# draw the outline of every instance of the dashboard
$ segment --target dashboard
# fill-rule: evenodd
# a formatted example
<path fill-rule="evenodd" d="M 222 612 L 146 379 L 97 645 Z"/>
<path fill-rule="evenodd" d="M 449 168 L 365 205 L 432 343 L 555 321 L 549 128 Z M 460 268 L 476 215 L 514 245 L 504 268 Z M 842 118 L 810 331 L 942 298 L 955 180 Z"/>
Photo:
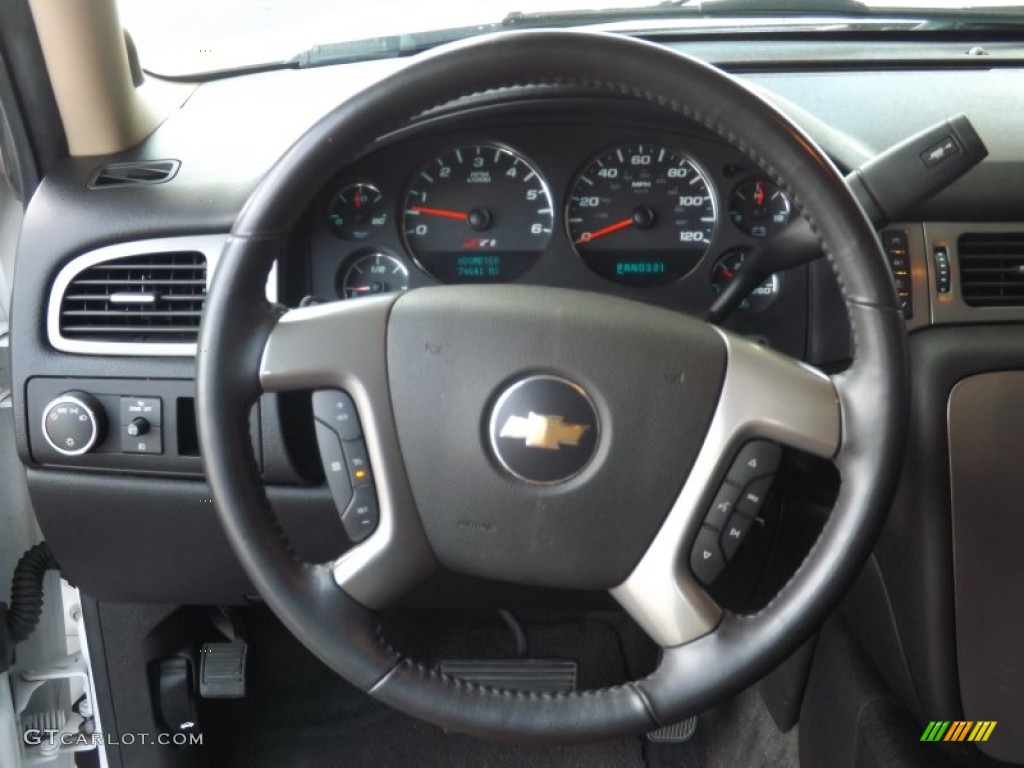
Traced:
<path fill-rule="evenodd" d="M 201 84 L 143 144 L 115 156 L 67 158 L 47 176 L 25 213 L 10 327 L 15 436 L 38 520 L 66 572 L 100 601 L 231 604 L 253 593 L 223 536 L 202 477 L 194 420 L 195 333 L 205 287 L 215 277 L 217 256 L 249 194 L 293 141 L 339 102 L 405 63 L 382 61 L 233 77 Z M 858 615 L 857 622 L 882 628 L 865 642 L 875 655 L 895 658 L 894 686 L 921 701 L 920 717 L 1010 719 L 1017 704 L 993 670 L 1017 670 L 1024 627 L 1007 606 L 1024 602 L 1018 547 L 1024 522 L 1005 511 L 1019 508 L 1020 382 L 1002 375 L 1024 369 L 1024 301 L 1019 290 L 1024 238 L 1017 191 L 1024 167 L 1019 131 L 1024 57 L 964 61 L 960 43 L 935 43 L 917 57 L 908 45 L 845 47 L 787 40 L 770 44 L 696 42 L 678 47 L 731 69 L 805 128 L 845 173 L 910 134 L 960 111 L 967 113 L 991 152 L 987 159 L 949 189 L 916 207 L 883 243 L 900 243 L 913 309 L 908 321 L 913 378 L 912 423 L 903 480 L 872 572 L 883 616 Z M 765 229 L 797 215 L 796 206 L 737 150 L 690 123 L 624 99 L 596 99 L 583 93 L 494 93 L 441 108 L 383 136 L 359 158 L 338 158 L 330 183 L 304 195 L 310 202 L 280 255 L 267 295 L 287 307 L 447 283 L 505 282 L 561 286 L 632 299 L 701 317 Z M 309 400 L 264 397 L 252 416 L 253 447 L 272 504 L 299 555 L 325 561 L 347 543 L 316 455 Z M 726 327 L 828 370 L 840 369 L 850 353 L 849 329 L 828 263 L 820 260 L 775 276 L 727 320 Z M 190 270 L 190 326 L 169 325 L 129 339 L 123 327 L 104 339 L 70 337 L 74 327 L 61 324 L 61 307 L 76 278 L 108 279 L 113 272 L 85 273 L 117 259 L 144 259 L 146 269 Z M 76 406 L 107 413 L 106 435 L 86 435 L 94 448 L 76 457 L 56 453 L 42 434 L 46 405 L 67 392 L 87 393 Z M 92 182 L 105 166 L 175 161 L 173 176 L 160 183 L 97 189 Z M 143 416 L 150 424 L 144 452 L 127 440 Z M 953 390 L 965 379 L 998 375 L 990 388 Z M 962 467 L 985 468 L 993 476 L 980 485 L 963 477 Z M 895 636 L 911 653 L 870 645 Z"/>
<path fill-rule="evenodd" d="M 405 290 L 443 283 L 521 283 L 566 287 L 626 297 L 693 314 L 701 314 L 736 275 L 753 247 L 788 223 L 795 212 L 789 197 L 739 151 L 693 126 L 671 126 L 663 114 L 646 112 L 641 106 L 612 110 L 606 101 L 578 100 L 492 108 L 419 126 L 412 136 L 399 134 L 337 174 L 309 211 L 303 228 L 308 261 L 305 299 L 311 301 L 351 300 L 385 291 Z M 755 290 L 735 314 L 734 327 L 794 355 L 803 355 L 806 274 L 796 271 L 771 277 Z"/>

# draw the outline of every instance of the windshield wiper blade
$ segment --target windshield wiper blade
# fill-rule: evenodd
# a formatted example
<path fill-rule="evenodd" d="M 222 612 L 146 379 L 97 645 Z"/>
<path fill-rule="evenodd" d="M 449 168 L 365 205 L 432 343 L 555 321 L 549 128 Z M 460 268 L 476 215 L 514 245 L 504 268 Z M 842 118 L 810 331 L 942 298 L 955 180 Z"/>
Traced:
<path fill-rule="evenodd" d="M 285 62 L 285 66 L 300 68 L 392 58 L 410 55 L 450 42 L 503 29 L 500 23 L 478 25 L 376 37 L 314 45 Z"/>
<path fill-rule="evenodd" d="M 692 0 L 665 0 L 650 6 L 596 9 L 587 9 L 529 13 L 517 11 L 507 14 L 501 21 L 470 26 L 386 36 L 316 45 L 285 62 L 284 66 L 302 68 L 397 57 L 412 55 L 442 44 L 502 30 L 534 28 L 552 26 L 570 26 L 596 23 L 677 17 L 700 13 L 700 4 Z"/>
<path fill-rule="evenodd" d="M 555 26 L 566 27 L 618 22 L 684 18 L 721 19 L 786 15 L 855 20 L 878 17 L 893 21 L 904 19 L 913 20 L 920 31 L 962 31 L 1019 28 L 1024 21 L 1024 17 L 1011 15 L 1021 13 L 1023 6 L 983 8 L 961 11 L 931 8 L 904 9 L 898 8 L 872 9 L 860 0 L 663 0 L 657 3 L 644 6 L 509 13 L 501 21 L 468 26 L 384 36 L 315 45 L 275 67 L 303 68 L 409 56 L 446 43 L 503 30 L 526 29 Z"/>
<path fill-rule="evenodd" d="M 514 11 L 507 14 L 499 25 L 505 29 L 528 28 L 553 25 L 569 26 L 608 22 L 654 19 L 668 19 L 701 15 L 701 3 L 696 0 L 664 0 L 648 6 L 616 7 L 589 9 L 574 9 L 530 12 Z"/>
<path fill-rule="evenodd" d="M 725 15 L 762 15 L 795 14 L 810 16 L 831 16 L 835 15 L 854 16 L 883 15 L 874 11 L 867 5 L 859 0 L 702 0 L 701 11 L 708 16 Z"/>

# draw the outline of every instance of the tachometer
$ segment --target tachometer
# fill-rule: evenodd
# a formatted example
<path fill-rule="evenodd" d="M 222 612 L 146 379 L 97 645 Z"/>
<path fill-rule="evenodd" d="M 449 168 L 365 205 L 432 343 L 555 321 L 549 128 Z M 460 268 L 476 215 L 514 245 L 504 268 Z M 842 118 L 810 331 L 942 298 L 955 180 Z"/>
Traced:
<path fill-rule="evenodd" d="M 679 279 L 694 268 L 707 251 L 715 230 L 717 218 L 714 198 L 707 177 L 691 160 L 662 146 L 638 144 L 615 148 L 594 159 L 578 176 L 571 190 L 567 213 L 569 235 L 578 253 L 590 268 L 602 276 L 619 283 L 638 286 L 664 285 Z"/>
<path fill-rule="evenodd" d="M 433 159 L 419 170 L 411 183 L 404 205 L 403 229 L 409 251 L 421 267 L 442 281 L 454 283 L 507 281 L 519 276 L 535 263 L 547 245 L 552 233 L 553 211 L 547 187 L 537 171 L 527 160 L 513 150 L 493 144 L 478 144 L 449 150 Z"/>

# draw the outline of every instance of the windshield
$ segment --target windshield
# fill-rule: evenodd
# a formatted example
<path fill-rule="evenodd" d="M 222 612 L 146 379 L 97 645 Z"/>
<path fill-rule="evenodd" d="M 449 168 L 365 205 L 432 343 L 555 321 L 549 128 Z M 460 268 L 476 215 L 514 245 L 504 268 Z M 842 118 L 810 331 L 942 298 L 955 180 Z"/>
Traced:
<path fill-rule="evenodd" d="M 447 34 L 430 37 L 429 44 L 500 29 L 545 26 L 597 26 L 608 29 L 621 28 L 646 31 L 727 28 L 749 26 L 835 24 L 838 17 L 861 23 L 900 19 L 915 25 L 933 18 L 1024 22 L 1020 0 L 992 0 L 976 3 L 922 2 L 918 0 L 727 0 L 603 0 L 460 0 L 430 4 L 421 0 L 375 0 L 369 3 L 340 3 L 335 0 L 175 0 L 169 3 L 152 0 L 117 0 L 121 21 L 136 43 L 144 69 L 160 75 L 179 76 L 270 65 L 298 65 L 303 55 L 336 44 L 397 35 L 404 39 L 345 49 L 341 60 L 413 53 L 425 33 L 443 29 Z"/>

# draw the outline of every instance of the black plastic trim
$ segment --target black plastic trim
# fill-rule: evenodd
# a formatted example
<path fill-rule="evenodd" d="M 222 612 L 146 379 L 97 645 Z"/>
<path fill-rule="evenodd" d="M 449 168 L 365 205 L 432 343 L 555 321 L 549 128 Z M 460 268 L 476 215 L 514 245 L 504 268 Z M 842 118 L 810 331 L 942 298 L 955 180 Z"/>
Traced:
<path fill-rule="evenodd" d="M 228 545 L 216 513 L 209 487 L 203 482 L 57 470 L 27 470 L 29 495 L 40 525 L 67 578 L 89 596 L 102 601 L 154 603 L 239 604 L 256 593 Z M 311 562 L 325 562 L 337 557 L 348 543 L 327 487 L 297 488 L 270 486 L 266 492 L 296 555 Z"/>
<path fill-rule="evenodd" d="M 905 659 L 918 701 L 904 701 L 917 719 L 957 720 L 962 716 L 956 654 L 951 507 L 946 410 L 951 390 L 962 379 L 978 373 L 1024 368 L 1023 325 L 938 327 L 913 333 L 909 342 L 914 385 L 908 443 L 899 489 L 875 553 L 892 607 L 895 625 L 907 654 Z"/>

